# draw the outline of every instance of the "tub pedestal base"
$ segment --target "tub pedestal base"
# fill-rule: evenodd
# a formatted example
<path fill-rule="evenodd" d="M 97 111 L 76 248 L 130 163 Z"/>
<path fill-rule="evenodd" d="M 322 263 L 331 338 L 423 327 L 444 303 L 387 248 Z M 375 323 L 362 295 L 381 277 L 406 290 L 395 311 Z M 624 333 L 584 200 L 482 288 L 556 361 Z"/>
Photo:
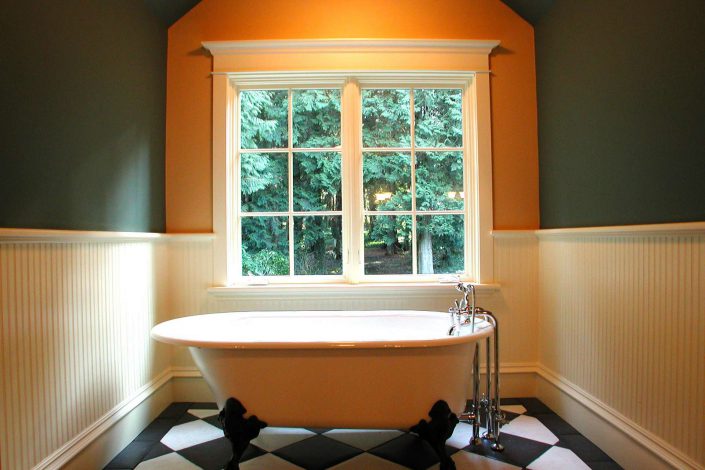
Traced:
<path fill-rule="evenodd" d="M 236 399 L 231 397 L 227 400 L 225 405 L 219 414 L 219 420 L 223 426 L 224 435 L 230 441 L 232 449 L 233 457 L 225 467 L 225 470 L 239 470 L 239 462 L 250 441 L 258 436 L 261 429 L 266 427 L 267 423 L 260 420 L 254 415 L 247 418 L 243 417 L 247 411 L 243 405 Z"/>
<path fill-rule="evenodd" d="M 446 455 L 445 444 L 446 440 L 450 438 L 456 426 L 459 421 L 457 417 L 450 409 L 447 403 L 442 400 L 438 400 L 429 411 L 430 421 L 420 420 L 418 424 L 410 428 L 410 431 L 418 434 L 420 438 L 428 442 L 432 447 L 436 453 L 440 461 L 440 470 L 455 470 L 455 465 L 452 459 Z"/>

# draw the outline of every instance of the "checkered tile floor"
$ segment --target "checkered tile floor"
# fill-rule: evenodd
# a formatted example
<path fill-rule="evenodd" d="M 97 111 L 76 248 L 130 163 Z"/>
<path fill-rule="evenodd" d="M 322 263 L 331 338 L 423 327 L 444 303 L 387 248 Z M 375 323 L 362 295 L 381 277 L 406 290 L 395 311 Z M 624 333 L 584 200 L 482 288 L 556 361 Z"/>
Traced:
<path fill-rule="evenodd" d="M 397 430 L 362 430 L 283 428 L 270 427 L 263 430 L 258 438 L 252 441 L 240 466 L 242 470 L 272 470 L 317 469 L 360 470 L 438 469 L 438 461 L 430 446 L 415 435 Z M 501 437 L 506 449 L 501 453 L 493 452 L 488 445 L 468 446 L 472 426 L 464 423 L 458 424 L 446 447 L 458 470 L 470 469 L 505 470 L 524 468 L 537 470 L 550 469 L 620 469 L 618 465 L 597 447 L 535 398 L 504 399 L 502 407 L 510 422 L 503 426 Z M 213 403 L 173 403 L 147 427 L 141 434 L 107 465 L 104 469 L 173 470 L 220 470 L 230 457 L 230 445 L 224 437 L 217 419 L 217 408 Z"/>

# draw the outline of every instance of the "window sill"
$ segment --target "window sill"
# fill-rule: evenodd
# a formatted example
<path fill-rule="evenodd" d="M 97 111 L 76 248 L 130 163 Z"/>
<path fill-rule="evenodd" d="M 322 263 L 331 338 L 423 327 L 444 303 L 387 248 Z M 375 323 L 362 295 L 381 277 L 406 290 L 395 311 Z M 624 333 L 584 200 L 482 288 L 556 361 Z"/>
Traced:
<path fill-rule="evenodd" d="M 208 295 L 218 298 L 236 298 L 240 299 L 265 297 L 273 299 L 290 298 L 376 298 L 393 298 L 403 296 L 403 298 L 456 297 L 460 295 L 455 288 L 454 283 L 376 283 L 354 284 L 333 283 L 331 284 L 279 284 L 218 287 L 208 288 Z M 476 284 L 477 297 L 486 297 L 494 294 L 500 290 L 500 284 Z"/>

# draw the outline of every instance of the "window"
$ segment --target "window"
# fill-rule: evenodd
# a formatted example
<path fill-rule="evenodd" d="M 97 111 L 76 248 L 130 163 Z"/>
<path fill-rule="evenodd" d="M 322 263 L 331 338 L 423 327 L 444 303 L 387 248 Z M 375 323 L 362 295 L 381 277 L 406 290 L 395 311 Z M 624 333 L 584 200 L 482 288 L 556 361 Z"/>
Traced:
<path fill-rule="evenodd" d="M 341 89 L 290 89 L 243 90 L 239 92 L 239 172 L 238 183 L 240 195 L 239 220 L 241 271 L 243 276 L 286 276 L 343 275 L 341 156 Z"/>
<path fill-rule="evenodd" d="M 216 72 L 214 79 L 214 228 L 216 235 L 216 276 L 226 285 L 274 283 L 352 283 L 450 280 L 454 278 L 481 281 L 491 269 L 491 243 L 482 228 L 491 228 L 491 176 L 489 162 L 488 77 L 474 72 L 442 72 L 404 70 L 343 72 L 314 70 L 302 72 Z M 274 56 L 274 62 L 283 61 L 289 50 Z M 321 45 L 325 53 L 331 43 Z M 374 44 L 372 55 L 380 51 Z M 252 58 L 251 52 L 239 58 Z"/>

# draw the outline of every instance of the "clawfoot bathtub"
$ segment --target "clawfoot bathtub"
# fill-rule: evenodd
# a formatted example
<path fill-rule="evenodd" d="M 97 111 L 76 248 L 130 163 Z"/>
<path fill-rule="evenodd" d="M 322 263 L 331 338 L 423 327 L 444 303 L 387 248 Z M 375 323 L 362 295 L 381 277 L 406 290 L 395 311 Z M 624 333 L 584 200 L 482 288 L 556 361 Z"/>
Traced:
<path fill-rule="evenodd" d="M 453 414 L 458 415 L 464 411 L 469 391 L 475 344 L 493 333 L 490 323 L 478 320 L 474 329 L 464 328 L 457 335 L 449 336 L 450 323 L 448 313 L 421 311 L 299 311 L 295 312 L 245 312 L 197 315 L 168 321 L 153 327 L 152 337 L 157 340 L 189 348 L 220 409 L 224 408 L 227 398 L 235 397 L 252 413 L 274 426 L 357 428 L 408 428 L 427 415 L 437 401 L 445 401 Z"/>

